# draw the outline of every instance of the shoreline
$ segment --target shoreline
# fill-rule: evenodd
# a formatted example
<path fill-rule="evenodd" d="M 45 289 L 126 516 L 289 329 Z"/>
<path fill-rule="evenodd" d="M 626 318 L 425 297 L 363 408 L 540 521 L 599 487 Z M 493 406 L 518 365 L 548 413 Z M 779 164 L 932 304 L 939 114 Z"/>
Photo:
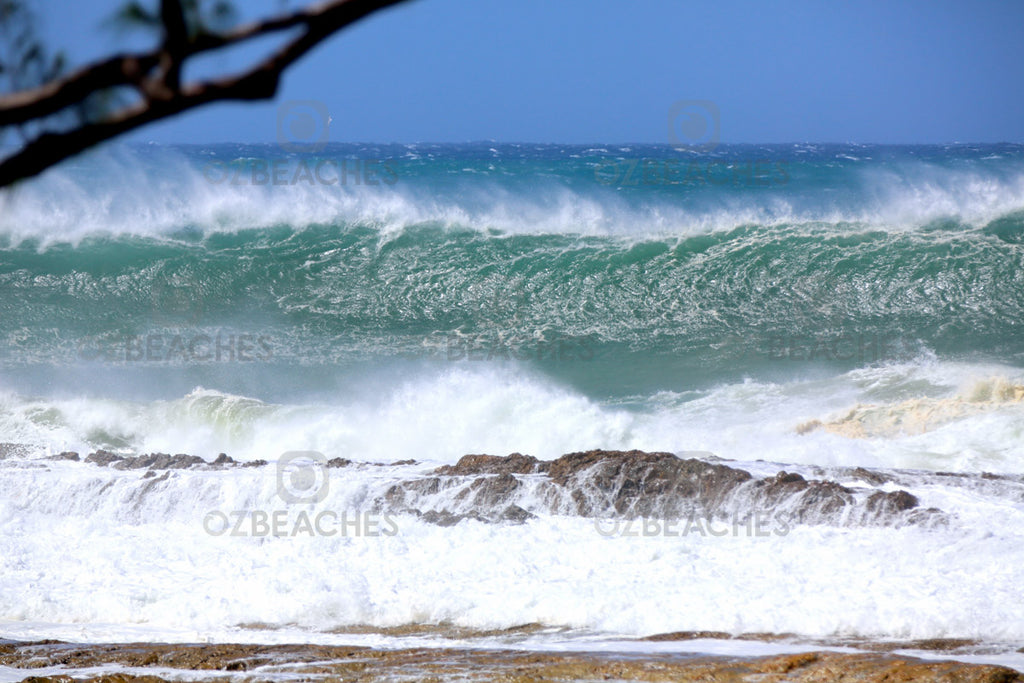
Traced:
<path fill-rule="evenodd" d="M 48 640 L 28 642 L 0 641 L 0 681 L 32 681 L 36 683 L 67 683 L 71 681 L 145 681 L 149 683 L 179 680 L 274 680 L 280 683 L 305 680 L 354 680 L 374 682 L 414 680 L 511 681 L 573 681 L 614 679 L 628 681 L 810 681 L 833 680 L 877 682 L 897 680 L 996 683 L 1024 682 L 1024 674 L 1004 666 L 924 659 L 890 653 L 812 651 L 764 656 L 715 655 L 700 653 L 541 651 L 522 649 L 419 647 L 395 649 L 304 644 L 181 644 L 149 643 L 83 644 Z"/>

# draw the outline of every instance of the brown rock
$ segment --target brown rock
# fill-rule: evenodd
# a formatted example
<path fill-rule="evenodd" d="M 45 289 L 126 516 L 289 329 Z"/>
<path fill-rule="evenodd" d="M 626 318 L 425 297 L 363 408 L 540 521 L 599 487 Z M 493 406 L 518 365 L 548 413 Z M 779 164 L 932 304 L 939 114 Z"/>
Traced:
<path fill-rule="evenodd" d="M 46 460 L 57 461 L 80 461 L 79 453 L 75 452 L 66 451 L 58 454 L 47 457 Z"/>
<path fill-rule="evenodd" d="M 102 467 L 108 466 L 111 462 L 118 462 L 124 458 L 106 450 L 99 450 L 89 454 L 86 458 L 84 462 L 96 464 Z"/>
<path fill-rule="evenodd" d="M 220 453 L 217 457 L 211 464 L 217 466 L 223 466 L 234 465 L 238 464 L 235 460 L 228 456 L 224 453 Z"/>
<path fill-rule="evenodd" d="M 273 680 L 284 683 L 312 680 L 357 680 L 372 683 L 410 680 L 531 683 L 543 681 L 594 681 L 598 680 L 757 683 L 821 683 L 839 681 L 850 683 L 892 683 L 913 681 L 923 683 L 1022 683 L 1024 676 L 1005 667 L 946 661 L 929 661 L 888 655 L 812 652 L 753 658 L 599 653 L 568 653 L 506 650 L 419 648 L 396 650 L 375 650 L 361 647 L 304 645 L 167 645 L 159 644 L 87 645 L 22 643 L 0 647 L 0 664 L 25 669 L 54 666 L 108 668 L 114 666 L 179 670 L 186 675 L 173 675 L 174 680 L 221 680 L 225 673 L 249 671 L 268 665 L 277 665 Z M 115 672 L 75 680 L 120 683 L 155 683 L 163 678 Z M 68 683 L 73 679 L 67 675 L 25 678 L 36 683 Z M 245 680 L 264 680 L 263 675 Z M 407 628 L 390 629 L 398 634 Z M 414 625 L 410 633 L 422 632 Z M 208 676 L 198 672 L 217 672 Z"/>
<path fill-rule="evenodd" d="M 155 453 L 131 457 L 121 458 L 114 463 L 114 468 L 121 470 L 146 468 L 159 470 L 166 469 L 187 469 L 199 465 L 207 465 L 206 461 L 201 457 L 185 454 L 170 455 L 163 453 Z"/>
<path fill-rule="evenodd" d="M 489 455 L 467 455 L 462 457 L 455 466 L 448 465 L 437 468 L 434 473 L 440 475 L 460 476 L 486 474 L 527 474 L 536 471 L 539 461 L 535 457 L 518 453 L 514 453 L 504 457 Z"/>

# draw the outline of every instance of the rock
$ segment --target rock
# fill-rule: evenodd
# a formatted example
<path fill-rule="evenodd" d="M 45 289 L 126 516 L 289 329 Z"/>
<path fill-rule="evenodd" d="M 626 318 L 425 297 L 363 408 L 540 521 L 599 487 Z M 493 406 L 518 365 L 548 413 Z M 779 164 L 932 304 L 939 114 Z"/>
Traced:
<path fill-rule="evenodd" d="M 892 683 L 913 681 L 917 683 L 1023 683 L 1024 675 L 1006 667 L 949 661 L 924 660 L 888 654 L 817 651 L 753 657 L 697 655 L 670 657 L 653 653 L 591 653 L 500 650 L 481 648 L 433 648 L 377 649 L 354 646 L 213 644 L 205 645 L 140 643 L 92 645 L 21 643 L 0 651 L 0 664 L 19 670 L 59 667 L 100 670 L 105 673 L 86 672 L 75 678 L 62 674 L 24 678 L 35 683 L 157 683 L 166 679 L 138 673 L 147 668 L 176 680 L 217 680 L 233 678 L 229 672 L 251 672 L 273 664 L 275 682 L 292 683 L 308 680 L 356 680 L 372 683 L 402 680 L 514 681 L 521 683 L 536 681 L 648 681 L 766 683 L 821 683 L 829 680 L 850 683 Z M 432 632 L 416 625 L 389 629 L 394 634 Z M 387 632 L 383 629 L 358 629 L 353 632 Z M 245 679 L 261 680 L 267 677 L 246 675 Z M 136 670 L 130 674 L 117 669 Z"/>
<path fill-rule="evenodd" d="M 850 470 L 846 473 L 850 476 L 877 486 L 893 481 L 892 477 L 862 467 L 858 467 Z"/>
<path fill-rule="evenodd" d="M 486 522 L 490 521 L 474 513 L 466 514 L 453 514 L 447 510 L 436 511 L 432 510 L 423 513 L 420 519 L 425 522 L 433 524 L 443 527 L 450 527 L 458 524 L 465 519 L 470 519 L 481 522 Z"/>
<path fill-rule="evenodd" d="M 55 461 L 80 461 L 79 453 L 75 452 L 66 451 L 58 454 L 47 457 L 46 460 Z"/>
<path fill-rule="evenodd" d="M 463 489 L 455 496 L 455 500 L 463 500 L 468 498 L 472 505 L 479 508 L 496 508 L 508 503 L 521 488 L 521 482 L 511 474 L 506 473 L 495 476 L 488 476 L 475 479 L 468 487 Z"/>
<path fill-rule="evenodd" d="M 540 470 L 546 471 L 553 483 L 569 491 L 571 502 L 567 510 L 586 517 L 613 514 L 631 517 L 681 518 L 697 511 L 721 508 L 728 496 L 738 486 L 752 479 L 751 473 L 723 465 L 707 463 L 693 459 L 683 460 L 670 453 L 627 452 L 595 450 L 586 452 L 568 454 L 548 463 L 542 463 Z"/>
<path fill-rule="evenodd" d="M 524 523 L 532 519 L 537 519 L 536 515 L 533 514 L 516 505 L 510 505 L 500 514 L 500 520 L 517 523 Z"/>
<path fill-rule="evenodd" d="M 891 492 L 875 492 L 868 497 L 866 506 L 869 511 L 887 514 L 909 510 L 918 506 L 919 502 L 917 498 L 911 494 L 902 490 Z"/>
<path fill-rule="evenodd" d="M 682 631 L 651 635 L 640 639 L 646 641 L 660 642 L 665 641 L 680 641 L 702 639 L 710 639 L 727 640 L 732 638 L 731 634 L 723 632 L 711 631 Z"/>
<path fill-rule="evenodd" d="M 590 517 L 731 520 L 745 523 L 755 512 L 767 519 L 777 514 L 780 523 L 901 526 L 907 524 L 933 526 L 949 522 L 939 509 L 920 510 L 917 499 L 905 491 L 883 492 L 849 488 L 829 479 L 807 479 L 800 474 L 783 471 L 762 479 L 733 466 L 660 452 L 594 450 L 567 454 L 549 462 L 517 453 L 504 457 L 478 454 L 464 456 L 456 464 L 439 467 L 431 475 L 393 483 L 373 504 L 381 511 L 446 509 L 447 514 L 502 522 L 509 507 L 531 515 L 540 510 L 547 514 L 576 515 Z M 431 519 L 436 523 L 451 521 L 444 516 Z M 526 509 L 524 500 L 537 508 Z"/>
<path fill-rule="evenodd" d="M 535 457 L 514 453 L 504 457 L 489 455 L 467 455 L 462 457 L 455 466 L 448 465 L 437 468 L 434 473 L 440 475 L 460 476 L 486 474 L 526 474 L 535 472 L 540 462 Z"/>
<path fill-rule="evenodd" d="M 238 464 L 235 460 L 228 456 L 224 453 L 220 453 L 217 457 L 211 464 L 215 466 L 223 466 L 234 465 Z"/>
<path fill-rule="evenodd" d="M 123 460 L 123 457 L 105 450 L 99 450 L 89 454 L 86 458 L 84 462 L 96 464 L 102 467 L 106 467 L 111 463 Z"/>
<path fill-rule="evenodd" d="M 171 455 L 163 453 L 155 453 L 131 457 L 121 458 L 114 464 L 114 468 L 120 470 L 148 468 L 157 470 L 166 469 L 186 469 L 200 465 L 208 465 L 206 461 L 200 457 L 186 454 Z"/>

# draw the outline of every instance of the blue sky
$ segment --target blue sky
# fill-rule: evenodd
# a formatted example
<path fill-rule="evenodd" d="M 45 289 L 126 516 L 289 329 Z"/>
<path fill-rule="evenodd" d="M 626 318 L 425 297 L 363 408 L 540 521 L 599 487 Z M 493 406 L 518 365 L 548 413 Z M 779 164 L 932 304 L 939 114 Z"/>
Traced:
<path fill-rule="evenodd" d="M 414 0 L 341 32 L 287 73 L 275 104 L 218 104 L 142 129 L 131 140 L 164 142 L 275 141 L 281 101 L 323 101 L 331 118 L 330 141 L 399 142 L 490 140 L 505 142 L 668 142 L 668 109 L 679 100 L 712 101 L 720 113 L 722 142 L 1024 142 L 1024 2 L 916 0 L 909 1 L 813 2 L 807 0 L 691 2 L 676 0 Z M 38 0 L 47 37 L 78 63 L 126 46 L 146 44 L 142 37 L 120 36 L 99 26 L 120 0 Z M 266 43 L 203 61 L 191 73 L 231 72 L 274 45 Z M 301 5 L 300 0 L 238 0 L 247 18 Z"/>

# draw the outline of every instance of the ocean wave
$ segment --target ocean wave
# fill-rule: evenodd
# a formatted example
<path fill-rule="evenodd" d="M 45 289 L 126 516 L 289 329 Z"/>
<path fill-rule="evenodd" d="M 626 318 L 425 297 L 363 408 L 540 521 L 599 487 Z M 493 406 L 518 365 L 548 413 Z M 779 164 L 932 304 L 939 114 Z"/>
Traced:
<path fill-rule="evenodd" d="M 971 353 L 1010 357 L 1023 351 L 1018 321 L 1024 318 L 1024 254 L 1017 243 L 983 231 L 941 230 L 901 233 L 872 230 L 850 234 L 818 225 L 784 225 L 773 227 L 751 226 L 714 234 L 623 243 L 615 238 L 560 235 L 494 235 L 427 225 L 395 232 L 367 226 L 322 226 L 300 230 L 284 227 L 216 235 L 189 243 L 150 237 L 88 237 L 77 245 L 39 249 L 32 244 L 0 251 L 0 343 L 0 363 L 70 365 L 104 359 L 124 364 L 208 361 L 216 338 L 249 339 L 259 360 L 330 363 L 375 357 L 444 358 L 457 348 L 535 360 L 560 341 L 599 360 L 623 354 L 651 354 L 696 359 L 706 366 L 777 367 L 780 362 L 819 362 L 850 365 L 912 357 L 925 348 L 944 355 Z M 199 339 L 201 351 L 185 352 Z"/>
<path fill-rule="evenodd" d="M 188 452 L 213 460 L 221 451 L 240 461 L 272 460 L 288 450 L 317 450 L 329 456 L 377 463 L 412 458 L 423 462 L 450 463 L 468 452 L 500 454 L 517 451 L 548 459 L 571 451 L 594 448 L 680 452 L 706 451 L 728 459 L 855 467 L 894 467 L 944 471 L 1014 473 L 1020 471 L 1019 435 L 1024 419 L 1019 401 L 976 402 L 987 409 L 943 413 L 942 428 L 903 433 L 898 430 L 865 439 L 851 439 L 823 428 L 799 434 L 796 426 L 815 419 L 824 423 L 860 404 L 899 406 L 977 406 L 957 397 L 964 386 L 987 386 L 997 376 L 999 386 L 1016 386 L 1024 382 L 1019 370 L 999 365 L 943 362 L 923 357 L 913 362 L 890 363 L 833 375 L 792 376 L 782 381 L 718 381 L 700 389 L 685 378 L 676 381 L 677 389 L 601 400 L 543 373 L 508 364 L 445 364 L 362 371 L 337 378 L 334 387 L 300 391 L 289 401 L 276 401 L 200 388 L 176 397 L 154 399 L 34 397 L 9 390 L 0 397 L 0 430 L 5 440 L 53 452 L 105 449 L 121 453 Z"/>
<path fill-rule="evenodd" d="M 1024 160 L 1016 147 L 997 157 L 972 148 L 946 150 L 880 147 L 855 159 L 843 159 L 842 150 L 828 148 L 808 154 L 797 146 L 733 147 L 722 156 L 700 161 L 668 159 L 686 166 L 695 163 L 736 170 L 750 164 L 749 155 L 786 168 L 785 183 L 720 183 L 712 176 L 644 175 L 645 162 L 662 169 L 667 151 L 661 148 L 629 150 L 638 157 L 552 145 L 541 152 L 508 145 L 497 160 L 492 154 L 474 155 L 457 146 L 441 147 L 421 159 L 408 159 L 408 150 L 368 145 L 345 145 L 335 154 L 306 158 L 283 154 L 273 146 L 160 147 L 111 146 L 73 160 L 0 197 L 0 233 L 6 242 L 75 243 L 90 235 L 130 235 L 169 238 L 281 226 L 300 229 L 313 225 L 364 224 L 395 231 L 424 224 L 509 234 L 605 235 L 629 240 L 731 231 L 741 226 L 819 223 L 851 229 L 916 230 L 944 222 L 979 228 L 1024 209 Z M 635 183 L 618 174 L 609 184 L 600 169 L 635 162 L 640 164 Z M 330 178 L 311 175 L 320 163 L 333 168 Z M 350 170 L 337 170 L 344 163 L 355 164 Z"/>

